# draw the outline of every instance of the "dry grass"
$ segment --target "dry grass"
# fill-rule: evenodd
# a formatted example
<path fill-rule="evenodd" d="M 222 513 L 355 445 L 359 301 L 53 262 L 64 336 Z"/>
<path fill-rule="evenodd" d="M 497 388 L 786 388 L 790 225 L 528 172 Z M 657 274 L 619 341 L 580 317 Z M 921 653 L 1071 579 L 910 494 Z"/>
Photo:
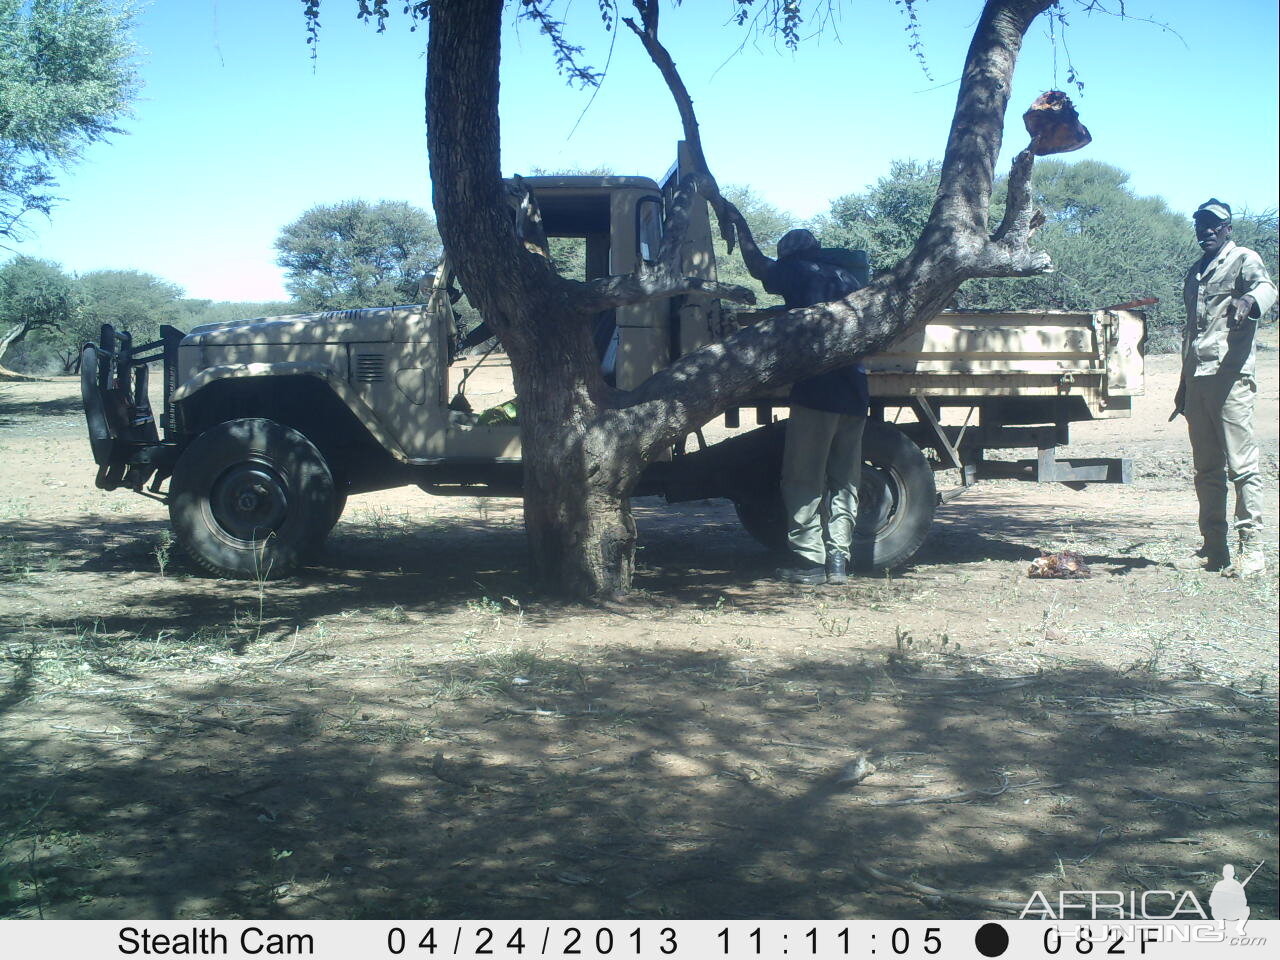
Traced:
<path fill-rule="evenodd" d="M 517 508 L 511 503 L 357 498 L 337 529 L 331 561 L 298 581 L 233 583 L 200 579 L 165 539 L 164 511 L 146 501 L 68 486 L 54 511 L 48 485 L 0 502 L 0 915 L 29 917 L 728 916 L 986 916 L 1035 889 L 1126 885 L 1203 891 L 1221 865 L 1269 859 L 1277 838 L 1276 578 L 1239 583 L 1176 571 L 1166 563 L 1187 548 L 1190 491 L 1159 470 L 1146 471 L 1132 490 L 1078 494 L 990 484 L 947 509 L 912 569 L 835 588 L 799 589 L 771 583 L 772 561 L 753 548 L 723 504 L 638 505 L 645 557 L 634 602 L 606 609 L 551 605 L 526 594 Z M 1090 581 L 1029 581 L 1025 568 L 1041 548 L 1079 550 L 1095 571 Z M 1277 916 L 1276 872 L 1265 865 L 1249 888 L 1256 916 Z M 851 787 L 840 777 L 860 757 L 877 770 Z"/>

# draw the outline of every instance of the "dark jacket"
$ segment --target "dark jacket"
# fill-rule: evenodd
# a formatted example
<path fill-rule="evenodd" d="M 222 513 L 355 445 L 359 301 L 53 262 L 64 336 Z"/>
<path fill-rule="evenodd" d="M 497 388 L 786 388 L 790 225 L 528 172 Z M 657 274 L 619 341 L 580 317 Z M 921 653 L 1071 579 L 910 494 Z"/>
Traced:
<path fill-rule="evenodd" d="M 785 305 L 790 308 L 804 307 L 841 299 L 862 286 L 847 265 L 848 252 L 841 250 L 811 249 L 773 263 L 764 280 L 765 291 L 783 296 Z M 869 392 L 865 368 L 858 363 L 802 380 L 794 384 L 790 396 L 790 403 L 817 410 L 864 417 L 868 412 Z"/>

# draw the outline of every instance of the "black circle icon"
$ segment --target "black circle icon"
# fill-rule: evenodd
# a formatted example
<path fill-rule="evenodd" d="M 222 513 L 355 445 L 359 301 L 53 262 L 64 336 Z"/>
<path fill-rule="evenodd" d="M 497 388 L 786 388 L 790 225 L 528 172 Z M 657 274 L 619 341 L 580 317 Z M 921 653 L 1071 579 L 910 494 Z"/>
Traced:
<path fill-rule="evenodd" d="M 985 957 L 1001 957 L 1009 947 L 1009 935 L 1003 926 L 997 923 L 987 923 L 980 927 L 975 934 L 975 945 L 978 951 Z"/>

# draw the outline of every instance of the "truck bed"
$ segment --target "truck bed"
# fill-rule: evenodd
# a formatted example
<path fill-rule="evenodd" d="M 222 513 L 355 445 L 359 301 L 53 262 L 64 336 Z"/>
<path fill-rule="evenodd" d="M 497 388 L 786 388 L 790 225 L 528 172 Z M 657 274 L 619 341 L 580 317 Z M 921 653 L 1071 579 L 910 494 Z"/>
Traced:
<path fill-rule="evenodd" d="M 1090 311 L 996 312 L 944 312 L 924 327 L 899 339 L 882 352 L 865 358 L 873 398 L 887 399 L 925 396 L 943 405 L 962 405 L 984 397 L 1080 397 L 1092 418 L 1129 417 L 1133 396 L 1143 393 L 1143 343 L 1146 328 L 1141 314 L 1122 310 Z"/>

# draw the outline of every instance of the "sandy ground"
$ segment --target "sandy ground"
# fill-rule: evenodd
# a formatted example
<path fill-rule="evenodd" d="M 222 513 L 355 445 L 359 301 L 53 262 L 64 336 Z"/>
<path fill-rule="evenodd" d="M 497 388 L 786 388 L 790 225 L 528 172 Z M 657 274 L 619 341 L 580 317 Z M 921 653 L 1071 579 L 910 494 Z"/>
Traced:
<path fill-rule="evenodd" d="M 1204 901 L 1223 864 L 1264 865 L 1248 888 L 1254 916 L 1277 917 L 1276 532 L 1274 510 L 1266 529 L 1267 576 L 1247 583 L 1175 570 L 1168 562 L 1196 545 L 1185 425 L 1166 423 L 1177 372 L 1174 358 L 1154 357 L 1132 419 L 1077 425 L 1068 454 L 1133 457 L 1136 482 L 1124 487 L 985 483 L 940 510 L 935 530 L 909 568 L 841 587 L 799 588 L 771 582 L 772 560 L 741 530 L 729 504 L 636 502 L 643 547 L 634 601 L 605 609 L 545 604 L 526 590 L 518 502 L 433 498 L 411 488 L 352 498 L 322 564 L 291 581 L 256 584 L 202 579 L 168 542 L 165 507 L 128 492 L 98 492 L 72 380 L 0 386 L 0 915 L 63 917 L 484 917 L 998 917 L 1003 904 L 1062 889 L 1191 889 Z M 1277 494 L 1277 356 L 1273 329 L 1261 354 L 1259 418 L 1269 505 Z M 1042 548 L 1083 553 L 1094 576 L 1076 581 L 1028 579 L 1026 570 Z M 860 756 L 877 768 L 859 785 L 840 781 Z"/>

